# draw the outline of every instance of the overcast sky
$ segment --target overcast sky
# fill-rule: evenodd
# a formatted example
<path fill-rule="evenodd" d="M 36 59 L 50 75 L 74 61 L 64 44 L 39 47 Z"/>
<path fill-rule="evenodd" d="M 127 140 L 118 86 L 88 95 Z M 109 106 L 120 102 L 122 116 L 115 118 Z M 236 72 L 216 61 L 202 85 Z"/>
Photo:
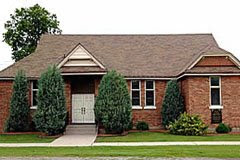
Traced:
<path fill-rule="evenodd" d="M 56 14 L 60 23 L 60 27 L 63 31 L 63 33 L 80 34 L 151 34 L 196 33 L 212 33 L 220 46 L 221 47 L 231 52 L 239 58 L 240 58 L 240 1 L 236 0 L 154 0 L 99 0 L 25 0 L 0 0 L 0 70 L 12 63 L 11 56 L 11 49 L 2 40 L 2 33 L 5 32 L 4 27 L 4 23 L 10 18 L 10 14 L 14 12 L 15 8 L 28 7 L 37 3 L 51 12 Z"/>

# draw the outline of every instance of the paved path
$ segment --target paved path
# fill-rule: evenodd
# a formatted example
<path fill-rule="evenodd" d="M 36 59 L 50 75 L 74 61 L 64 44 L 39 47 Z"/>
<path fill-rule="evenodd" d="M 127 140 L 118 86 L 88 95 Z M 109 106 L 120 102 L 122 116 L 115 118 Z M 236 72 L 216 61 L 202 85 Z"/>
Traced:
<path fill-rule="evenodd" d="M 222 141 L 216 142 L 218 141 L 212 142 L 214 141 L 209 142 L 205 141 L 206 142 L 116 142 L 108 143 L 110 142 L 93 143 L 92 147 L 93 146 L 161 146 L 178 145 L 240 145 L 240 141 Z"/>
<path fill-rule="evenodd" d="M 0 147 L 48 147 L 50 144 L 51 143 L 0 143 Z"/>
<path fill-rule="evenodd" d="M 96 138 L 96 134 L 94 135 L 95 134 L 91 134 L 89 135 L 64 135 L 58 138 L 52 142 L 51 142 L 49 146 L 54 146 L 52 147 L 57 146 L 57 147 L 64 146 L 91 146 L 94 142 Z"/>
<path fill-rule="evenodd" d="M 0 147 L 62 147 L 60 146 L 70 147 L 79 146 L 77 147 L 84 146 L 163 146 L 182 145 L 240 145 L 240 141 L 234 141 L 206 142 L 158 142 L 117 142 L 107 143 L 103 142 L 99 143 L 94 143 L 95 138 L 97 138 L 93 135 L 65 135 L 50 143 L 0 143 Z"/>
<path fill-rule="evenodd" d="M 92 157 L 88 158 L 72 157 L 15 157 L 17 158 L 11 157 L 5 157 L 7 158 L 2 157 L 0 160 L 147 160 L 145 159 L 150 160 L 222 160 L 224 159 L 212 158 L 163 158 L 155 158 L 137 157 Z M 240 159 L 231 159 L 231 158 L 227 160 L 240 160 Z"/>

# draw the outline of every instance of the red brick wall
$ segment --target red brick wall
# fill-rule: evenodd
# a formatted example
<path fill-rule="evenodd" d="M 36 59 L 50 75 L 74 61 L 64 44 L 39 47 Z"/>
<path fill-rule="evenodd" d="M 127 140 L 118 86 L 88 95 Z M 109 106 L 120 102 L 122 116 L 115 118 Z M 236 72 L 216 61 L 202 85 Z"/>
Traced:
<path fill-rule="evenodd" d="M 240 127 L 240 76 L 236 76 L 228 77 L 226 76 L 221 78 L 221 89 L 222 95 L 223 111 L 222 113 L 223 117 L 223 122 L 228 124 L 233 127 Z"/>
<path fill-rule="evenodd" d="M 0 133 L 4 132 L 3 131 L 5 122 L 8 116 L 10 104 L 11 94 L 12 96 L 12 91 L 13 81 L 0 81 Z"/>
<path fill-rule="evenodd" d="M 211 124 L 211 110 L 209 109 L 210 103 L 210 90 L 209 77 L 188 77 L 182 80 L 182 92 L 184 96 L 186 108 L 188 113 L 200 115 L 200 116 L 204 121 L 204 122 L 208 124 L 210 128 L 216 127 L 216 123 L 215 125 Z M 240 111 L 239 107 L 240 101 L 240 76 L 222 76 L 221 79 L 221 85 L 222 103 L 223 107 L 222 114 L 222 119 L 224 123 L 228 124 L 232 127 L 240 127 Z"/>
<path fill-rule="evenodd" d="M 155 83 L 155 99 L 156 109 L 144 109 L 145 103 L 145 80 L 141 80 L 141 105 L 142 109 L 133 109 L 132 112 L 133 123 L 134 125 L 139 121 L 144 121 L 148 123 L 151 128 L 162 128 L 161 121 L 161 113 L 162 103 L 166 85 L 166 81 L 160 81 L 156 80 Z M 130 86 L 131 82 L 129 79 L 128 83 L 129 93 L 131 88 Z"/>
<path fill-rule="evenodd" d="M 223 56 L 225 57 L 220 56 L 222 57 L 204 57 L 195 65 L 199 67 L 200 66 L 235 66 L 235 64 L 230 60 L 228 59 L 230 58 Z"/>
<path fill-rule="evenodd" d="M 203 120 L 208 124 L 212 123 L 211 122 L 211 112 L 209 108 L 210 103 L 209 100 L 209 77 L 187 77 L 189 78 L 185 78 L 182 82 L 182 91 L 184 98 L 186 108 L 187 112 L 191 114 L 195 114 L 200 115 Z"/>
<path fill-rule="evenodd" d="M 196 114 L 200 115 L 204 122 L 213 127 L 217 125 L 211 125 L 211 112 L 209 108 L 210 102 L 210 96 L 209 77 L 186 77 L 181 79 L 181 83 L 182 93 L 184 97 L 187 112 L 191 114 Z M 240 127 L 240 111 L 239 107 L 240 101 L 240 76 L 222 76 L 221 79 L 221 83 L 222 103 L 224 108 L 222 113 L 223 115 L 223 122 L 228 124 L 234 127 Z M 141 105 L 142 109 L 132 109 L 133 122 L 135 125 L 137 121 L 145 121 L 149 124 L 151 128 L 161 128 L 161 113 L 162 103 L 166 86 L 166 81 L 155 80 L 155 91 L 156 109 L 144 109 L 145 103 L 145 80 L 141 80 Z M 12 89 L 13 81 L 0 81 L 0 133 L 2 132 L 5 121 L 8 115 L 10 103 L 12 93 Z M 68 117 L 69 122 L 71 122 L 71 79 L 65 79 L 65 86 L 66 104 L 69 115 Z M 97 78 L 95 81 L 95 96 L 98 92 L 98 87 L 100 83 L 101 78 Z M 128 86 L 130 93 L 130 80 L 127 80 Z M 31 92 L 29 92 L 29 97 L 31 97 Z"/>
<path fill-rule="evenodd" d="M 70 99 L 72 99 L 71 95 L 72 97 L 71 92 L 71 83 L 70 79 L 66 79 L 64 80 L 65 82 L 65 92 L 66 102 L 66 106 L 68 114 L 68 123 L 70 124 L 72 121 L 72 111 L 71 107 L 72 109 L 71 105 L 73 104 L 71 104 L 72 100 Z"/>

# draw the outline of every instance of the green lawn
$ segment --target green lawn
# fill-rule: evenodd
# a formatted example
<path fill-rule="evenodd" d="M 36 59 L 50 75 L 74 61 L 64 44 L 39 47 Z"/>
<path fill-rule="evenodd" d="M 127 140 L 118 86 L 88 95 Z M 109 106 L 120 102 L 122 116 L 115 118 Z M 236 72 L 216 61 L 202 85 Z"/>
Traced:
<path fill-rule="evenodd" d="M 225 134 L 221 135 L 216 135 L 196 136 L 188 136 L 172 135 L 168 133 L 147 132 L 136 132 L 134 133 L 129 133 L 128 135 L 124 136 L 104 137 L 98 137 L 96 141 L 97 142 L 164 142 L 183 141 L 240 141 L 240 134 L 238 135 Z"/>
<path fill-rule="evenodd" d="M 126 156 L 149 157 L 205 157 L 228 158 L 240 158 L 240 146 L 149 146 L 133 147 L 129 147 L 123 146 L 125 147 L 54 147 L 56 148 L 50 147 L 34 147 L 12 148 L 0 148 L 0 157 L 21 157 L 28 156 L 53 157 L 53 156 L 62 157 L 66 156 L 71 157 L 113 157 Z"/>
<path fill-rule="evenodd" d="M 39 135 L 29 134 L 24 134 L 22 135 L 0 135 L 0 143 L 47 143 L 51 142 L 56 138 L 40 138 Z"/>

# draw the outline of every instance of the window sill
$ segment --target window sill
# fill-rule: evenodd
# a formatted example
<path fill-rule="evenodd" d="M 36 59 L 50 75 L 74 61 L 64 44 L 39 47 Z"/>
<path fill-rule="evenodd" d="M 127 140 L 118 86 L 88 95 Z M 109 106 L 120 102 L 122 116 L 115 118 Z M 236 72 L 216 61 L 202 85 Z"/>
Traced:
<path fill-rule="evenodd" d="M 211 109 L 223 109 L 223 106 L 221 105 L 212 105 L 208 108 Z"/>
<path fill-rule="evenodd" d="M 37 106 L 31 106 L 30 109 L 35 109 L 33 110 L 37 109 Z"/>
<path fill-rule="evenodd" d="M 156 109 L 156 106 L 145 106 L 144 109 Z"/>
<path fill-rule="evenodd" d="M 132 109 L 142 109 L 142 106 L 132 106 Z"/>

